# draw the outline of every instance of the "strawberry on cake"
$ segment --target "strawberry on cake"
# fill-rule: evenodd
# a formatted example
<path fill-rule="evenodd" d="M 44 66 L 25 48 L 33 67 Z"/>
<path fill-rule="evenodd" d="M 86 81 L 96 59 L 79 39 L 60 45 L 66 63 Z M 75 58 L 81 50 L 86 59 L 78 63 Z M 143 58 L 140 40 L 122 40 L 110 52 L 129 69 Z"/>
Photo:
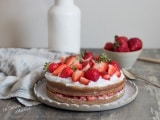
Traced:
<path fill-rule="evenodd" d="M 84 54 L 80 55 L 71 55 L 61 59 L 60 61 L 56 62 L 52 62 L 45 65 L 45 67 L 47 71 L 45 75 L 47 83 L 46 86 L 46 92 L 49 98 L 62 103 L 75 104 L 81 105 L 84 104 L 90 105 L 97 104 L 103 104 L 107 103 L 112 102 L 120 98 L 124 95 L 125 79 L 125 78 L 117 62 L 109 59 L 105 54 L 102 54 L 98 56 L 94 56 L 92 52 L 85 52 Z"/>

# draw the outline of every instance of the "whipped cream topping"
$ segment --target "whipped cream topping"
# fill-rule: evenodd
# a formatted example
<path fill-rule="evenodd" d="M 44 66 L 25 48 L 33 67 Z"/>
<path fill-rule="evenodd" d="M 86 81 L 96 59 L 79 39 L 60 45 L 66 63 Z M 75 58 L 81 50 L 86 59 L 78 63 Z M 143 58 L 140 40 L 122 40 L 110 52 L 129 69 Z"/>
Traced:
<path fill-rule="evenodd" d="M 78 82 L 79 81 L 75 82 L 72 82 L 72 81 L 71 77 L 66 78 L 62 78 L 57 76 L 54 76 L 52 73 L 46 72 L 45 76 L 46 78 L 47 79 L 52 82 L 59 82 L 63 83 L 67 86 L 73 86 L 84 87 L 88 87 L 86 86 L 91 87 L 103 87 L 108 85 L 112 85 L 116 83 L 118 83 L 122 81 L 123 81 L 124 77 L 124 75 L 121 70 L 121 75 L 122 76 L 118 77 L 114 74 L 112 76 L 110 80 L 106 80 L 101 77 L 96 81 L 90 81 L 89 85 L 85 85 Z"/>

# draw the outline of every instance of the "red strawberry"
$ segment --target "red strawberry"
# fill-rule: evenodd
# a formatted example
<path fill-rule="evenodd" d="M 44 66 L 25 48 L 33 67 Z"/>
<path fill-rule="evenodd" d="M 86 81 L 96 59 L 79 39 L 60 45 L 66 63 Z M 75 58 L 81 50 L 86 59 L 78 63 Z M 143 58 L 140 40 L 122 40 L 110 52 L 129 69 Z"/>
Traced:
<path fill-rule="evenodd" d="M 73 71 L 74 70 L 69 67 L 65 67 L 60 74 L 60 77 L 65 78 L 70 77 L 72 75 Z"/>
<path fill-rule="evenodd" d="M 110 80 L 111 76 L 107 74 L 102 74 L 102 78 L 106 80 Z"/>
<path fill-rule="evenodd" d="M 84 76 L 84 71 L 78 70 L 77 70 L 73 72 L 72 77 L 72 81 L 75 82 L 79 81 L 82 76 Z"/>
<path fill-rule="evenodd" d="M 84 77 L 80 77 L 79 83 L 80 82 L 81 84 L 88 85 L 89 84 L 90 80 Z"/>
<path fill-rule="evenodd" d="M 91 66 L 88 62 L 88 64 L 83 64 L 82 71 L 86 71 L 91 68 Z"/>
<path fill-rule="evenodd" d="M 115 41 L 118 41 L 124 43 L 128 41 L 128 38 L 125 36 L 117 36 L 116 34 L 115 39 Z"/>
<path fill-rule="evenodd" d="M 118 70 L 120 70 L 120 66 L 118 62 L 114 60 L 113 60 L 109 63 L 112 65 Z"/>
<path fill-rule="evenodd" d="M 130 48 L 121 46 L 114 49 L 116 50 L 114 51 L 119 52 L 129 52 L 129 49 Z"/>
<path fill-rule="evenodd" d="M 114 51 L 119 52 L 129 52 L 130 51 L 128 45 L 127 40 L 128 42 L 128 38 L 127 38 L 124 36 L 115 36 L 114 50 Z"/>
<path fill-rule="evenodd" d="M 93 65 L 93 69 L 94 68 L 98 70 L 100 71 L 98 72 L 106 72 L 108 68 L 108 63 L 106 62 L 100 61 L 102 62 L 97 62 Z"/>
<path fill-rule="evenodd" d="M 119 77 L 121 76 L 121 74 L 120 70 L 117 70 L 115 73 L 116 76 Z"/>
<path fill-rule="evenodd" d="M 111 42 L 107 42 L 104 47 L 104 49 L 111 51 L 114 51 L 114 44 Z"/>
<path fill-rule="evenodd" d="M 130 38 L 128 41 L 128 46 L 129 44 L 130 51 L 134 51 L 139 50 L 142 48 L 143 44 L 141 39 L 137 38 Z"/>
<path fill-rule="evenodd" d="M 111 77 L 116 71 L 116 69 L 113 65 L 109 64 L 108 67 L 108 73 Z"/>
<path fill-rule="evenodd" d="M 52 73 L 55 69 L 59 66 L 58 63 L 50 63 L 48 67 L 48 71 Z"/>
<path fill-rule="evenodd" d="M 66 58 L 65 63 L 66 64 L 69 66 L 72 64 L 73 64 L 73 63 L 77 58 L 77 56 L 70 56 Z"/>
<path fill-rule="evenodd" d="M 85 61 L 81 61 L 82 66 L 83 68 L 88 64 L 92 67 L 94 63 L 94 62 L 93 58 L 92 60 L 87 61 L 83 60 Z"/>
<path fill-rule="evenodd" d="M 100 72 L 96 69 L 92 68 L 92 69 L 87 70 L 84 75 L 84 77 L 88 79 L 93 81 L 97 81 L 98 80 L 100 76 Z"/>
<path fill-rule="evenodd" d="M 67 67 L 67 65 L 66 64 L 62 64 L 58 66 L 53 72 L 54 75 L 56 75 L 60 74 L 65 67 Z"/>
<path fill-rule="evenodd" d="M 93 53 L 89 51 L 87 53 L 86 50 L 83 56 L 83 59 L 86 60 L 90 60 L 94 58 L 94 57 Z"/>

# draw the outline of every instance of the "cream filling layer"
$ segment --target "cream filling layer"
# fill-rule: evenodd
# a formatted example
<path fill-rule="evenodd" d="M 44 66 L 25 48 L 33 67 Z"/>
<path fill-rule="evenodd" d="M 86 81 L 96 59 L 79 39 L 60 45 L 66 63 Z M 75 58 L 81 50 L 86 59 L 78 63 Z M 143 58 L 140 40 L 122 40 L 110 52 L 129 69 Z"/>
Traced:
<path fill-rule="evenodd" d="M 121 75 L 122 76 L 118 77 L 114 74 L 112 76 L 110 80 L 106 80 L 101 77 L 96 81 L 90 81 L 89 85 L 85 85 L 80 83 L 77 81 L 78 82 L 73 82 L 71 78 L 71 77 L 66 78 L 62 78 L 57 76 L 54 76 L 52 73 L 46 72 L 45 76 L 47 80 L 51 81 L 52 82 L 59 82 L 63 83 L 67 86 L 73 86 L 84 87 L 88 87 L 86 86 L 91 87 L 103 87 L 108 85 L 112 85 L 120 82 L 123 81 L 124 77 L 123 73 L 122 72 L 121 70 Z"/>
<path fill-rule="evenodd" d="M 60 93 L 54 92 L 52 92 L 53 94 L 60 98 L 64 98 L 62 97 L 67 98 L 78 100 L 90 101 L 95 100 L 106 100 L 112 98 L 113 96 L 117 96 L 117 97 L 123 94 L 124 94 L 125 90 L 123 89 L 121 90 L 116 93 L 112 93 L 103 95 L 95 96 L 73 96 L 65 95 Z"/>

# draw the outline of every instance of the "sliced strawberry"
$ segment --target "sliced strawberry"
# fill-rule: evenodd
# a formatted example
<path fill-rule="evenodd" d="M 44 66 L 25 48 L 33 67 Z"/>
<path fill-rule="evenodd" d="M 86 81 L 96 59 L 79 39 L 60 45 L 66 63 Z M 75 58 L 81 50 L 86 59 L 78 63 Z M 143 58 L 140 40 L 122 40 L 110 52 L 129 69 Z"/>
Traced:
<path fill-rule="evenodd" d="M 111 77 L 116 71 L 116 69 L 113 65 L 109 64 L 108 67 L 108 73 Z"/>
<path fill-rule="evenodd" d="M 112 65 L 118 70 L 120 70 L 120 66 L 118 62 L 114 60 L 113 60 L 109 63 Z"/>
<path fill-rule="evenodd" d="M 69 66 L 72 64 L 73 64 L 73 63 L 77 58 L 77 56 L 70 56 L 66 58 L 65 63 L 66 64 Z"/>
<path fill-rule="evenodd" d="M 66 64 L 62 64 L 58 66 L 53 72 L 54 75 L 56 75 L 60 74 L 65 67 L 67 67 L 67 65 Z"/>
<path fill-rule="evenodd" d="M 98 98 L 95 96 L 87 96 L 87 100 L 89 101 L 96 100 Z"/>
<path fill-rule="evenodd" d="M 96 62 L 93 66 L 93 68 L 97 69 L 99 72 L 106 72 L 108 68 L 108 63 L 106 62 L 100 61 L 102 62 Z"/>
<path fill-rule="evenodd" d="M 52 73 L 59 65 L 56 63 L 50 63 L 48 67 L 48 71 Z"/>
<path fill-rule="evenodd" d="M 115 73 L 116 76 L 119 77 L 121 76 L 121 74 L 120 70 L 117 70 Z"/>
<path fill-rule="evenodd" d="M 111 76 L 108 74 L 104 74 L 103 73 L 102 78 L 106 80 L 110 80 Z"/>
<path fill-rule="evenodd" d="M 94 64 L 95 61 L 92 59 L 88 61 L 82 60 L 84 61 L 81 61 L 82 66 L 82 70 L 85 71 L 86 71 L 91 68 Z"/>
<path fill-rule="evenodd" d="M 84 71 L 80 70 L 77 70 L 73 72 L 72 77 L 72 81 L 75 82 L 79 81 L 82 76 L 84 76 Z"/>
<path fill-rule="evenodd" d="M 80 82 L 81 84 L 88 85 L 89 84 L 90 80 L 84 77 L 80 77 L 79 83 Z"/>
<path fill-rule="evenodd" d="M 71 69 L 71 68 L 67 66 L 67 67 L 64 68 L 60 74 L 60 77 L 64 78 L 71 77 L 72 73 L 73 73 L 73 69 Z"/>
<path fill-rule="evenodd" d="M 97 81 L 99 79 L 100 75 L 100 72 L 96 69 L 92 68 L 88 70 L 87 70 L 84 75 L 84 77 L 88 79 L 93 81 Z"/>
<path fill-rule="evenodd" d="M 83 65 L 78 61 L 74 61 L 70 66 L 74 69 L 76 70 L 77 69 L 81 70 L 83 67 Z"/>

